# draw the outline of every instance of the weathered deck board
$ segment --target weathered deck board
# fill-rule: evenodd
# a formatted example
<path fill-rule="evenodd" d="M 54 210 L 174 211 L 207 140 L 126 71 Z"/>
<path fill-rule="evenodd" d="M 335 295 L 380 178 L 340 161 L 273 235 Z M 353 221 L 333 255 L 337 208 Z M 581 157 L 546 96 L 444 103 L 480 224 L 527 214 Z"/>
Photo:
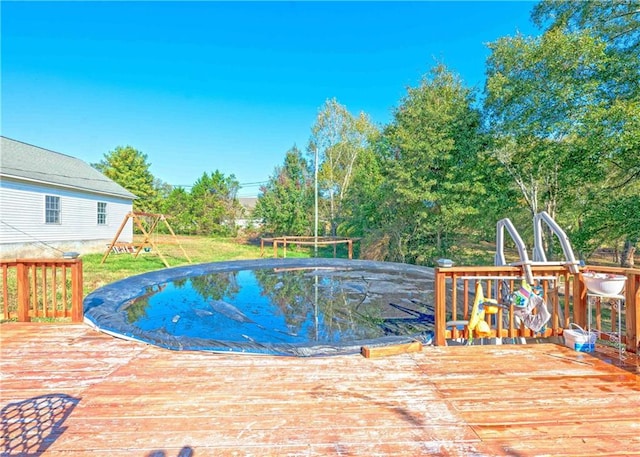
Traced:
<path fill-rule="evenodd" d="M 368 359 L 359 355 L 318 358 L 277 357 L 169 351 L 100 334 L 83 325 L 2 324 L 1 329 L 1 361 L 2 455 L 91 456 L 201 457 L 210 456 L 313 456 L 336 455 L 365 456 L 611 456 L 640 455 L 640 379 L 636 357 L 626 361 L 624 370 L 598 358 L 555 345 L 460 347 L 426 347 L 420 352 Z"/>

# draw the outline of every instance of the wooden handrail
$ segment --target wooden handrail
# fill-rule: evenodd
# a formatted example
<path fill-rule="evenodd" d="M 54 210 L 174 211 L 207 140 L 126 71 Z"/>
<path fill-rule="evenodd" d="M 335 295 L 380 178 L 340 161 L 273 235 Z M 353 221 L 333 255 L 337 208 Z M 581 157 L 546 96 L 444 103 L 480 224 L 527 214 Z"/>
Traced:
<path fill-rule="evenodd" d="M 640 352 L 640 270 L 611 267 L 587 266 L 577 273 L 572 273 L 568 265 L 535 265 L 531 266 L 534 278 L 539 278 L 545 300 L 552 315 L 544 336 L 559 336 L 572 322 L 586 328 L 587 320 L 587 289 L 581 276 L 585 270 L 596 272 L 625 275 L 627 279 L 625 287 L 624 316 L 624 330 L 623 341 L 627 351 Z M 494 291 L 496 282 L 504 278 L 508 283 L 511 290 L 515 288 L 519 279 L 526 276 L 521 266 L 479 266 L 473 267 L 460 266 L 435 268 L 435 345 L 445 345 L 448 338 L 457 336 L 455 329 L 446 329 L 446 322 L 467 319 L 472 299 L 469 292 L 474 289 L 468 285 L 470 281 L 482 281 L 486 286 L 487 296 L 497 298 Z M 507 329 L 503 328 L 501 312 L 492 328 L 492 335 L 496 337 L 521 337 L 534 336 L 532 332 L 522 327 L 515 327 L 512 317 Z M 602 320 L 602 311 L 599 306 L 595 309 L 598 331 Z M 613 310 L 610 319 L 616 317 Z M 510 317 L 514 315 L 511 309 Z"/>
<path fill-rule="evenodd" d="M 0 268 L 2 272 L 2 319 L 16 319 L 21 322 L 29 322 L 33 317 L 56 318 L 70 318 L 72 322 L 83 322 L 83 268 L 81 259 L 16 259 L 14 260 L 0 260 Z"/>
<path fill-rule="evenodd" d="M 272 243 L 273 246 L 274 258 L 278 258 L 278 246 L 280 243 L 283 247 L 283 255 L 286 259 L 287 244 L 312 246 L 315 245 L 319 246 L 334 245 L 334 257 L 336 257 L 336 246 L 343 243 L 347 245 L 349 259 L 353 259 L 353 242 L 361 240 L 359 238 L 324 236 L 320 236 L 316 238 L 312 236 L 281 236 L 279 237 L 263 237 L 260 239 L 261 243 L 261 249 L 260 256 L 264 257 L 264 247 L 265 243 Z"/>

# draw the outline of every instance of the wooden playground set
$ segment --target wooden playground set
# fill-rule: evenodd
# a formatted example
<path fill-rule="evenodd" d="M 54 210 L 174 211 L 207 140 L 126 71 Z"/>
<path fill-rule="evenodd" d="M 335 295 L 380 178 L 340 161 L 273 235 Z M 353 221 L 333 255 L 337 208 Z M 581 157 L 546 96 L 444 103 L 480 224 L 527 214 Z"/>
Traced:
<path fill-rule="evenodd" d="M 140 212 L 129 212 L 125 216 L 115 236 L 108 246 L 101 261 L 101 264 L 105 262 L 108 256 L 112 253 L 116 254 L 123 253 L 132 253 L 136 259 L 141 252 L 153 252 L 157 254 L 167 268 L 170 266 L 162 252 L 159 248 L 156 240 L 153 236 L 161 222 L 162 222 L 169 232 L 174 242 L 180 249 L 190 264 L 192 262 L 188 255 L 180 243 L 169 223 L 167 217 L 163 214 Z M 130 219 L 140 231 L 142 235 L 142 242 L 119 242 L 118 240 Z"/>

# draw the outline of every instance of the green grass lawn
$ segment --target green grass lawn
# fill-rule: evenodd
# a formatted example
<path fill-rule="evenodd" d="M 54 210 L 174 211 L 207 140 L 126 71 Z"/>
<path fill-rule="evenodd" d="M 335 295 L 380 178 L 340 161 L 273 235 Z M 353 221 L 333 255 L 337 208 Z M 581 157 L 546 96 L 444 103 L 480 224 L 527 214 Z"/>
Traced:
<path fill-rule="evenodd" d="M 147 253 L 142 252 L 136 257 L 131 253 L 110 254 L 102 264 L 103 253 L 82 255 L 83 267 L 84 291 L 85 295 L 102 286 L 127 277 L 155 270 L 166 268 L 157 252 L 152 251 Z M 194 264 L 234 260 L 257 259 L 261 257 L 260 244 L 246 240 L 213 238 L 201 236 L 179 236 L 180 244 Z M 172 237 L 161 237 L 154 241 L 170 267 L 188 265 L 189 262 L 178 245 L 172 243 Z M 287 248 L 287 258 L 304 258 L 313 256 L 313 248 L 306 246 L 297 247 L 290 244 Z M 333 257 L 333 247 L 318 250 L 320 257 Z M 264 258 L 273 258 L 273 249 L 271 245 L 265 245 Z M 347 257 L 346 253 L 338 249 L 338 257 Z M 283 257 L 283 252 L 280 248 L 278 256 Z"/>

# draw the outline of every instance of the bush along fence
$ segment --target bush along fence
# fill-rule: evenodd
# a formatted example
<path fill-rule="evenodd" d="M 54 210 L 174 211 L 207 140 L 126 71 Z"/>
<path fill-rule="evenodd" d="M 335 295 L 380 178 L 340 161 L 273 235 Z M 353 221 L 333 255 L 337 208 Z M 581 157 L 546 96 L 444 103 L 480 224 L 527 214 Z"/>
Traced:
<path fill-rule="evenodd" d="M 34 319 L 69 319 L 73 322 L 83 322 L 83 270 L 81 259 L 17 259 L 15 260 L 0 260 L 2 291 L 2 320 L 16 320 L 20 322 L 28 322 Z"/>

